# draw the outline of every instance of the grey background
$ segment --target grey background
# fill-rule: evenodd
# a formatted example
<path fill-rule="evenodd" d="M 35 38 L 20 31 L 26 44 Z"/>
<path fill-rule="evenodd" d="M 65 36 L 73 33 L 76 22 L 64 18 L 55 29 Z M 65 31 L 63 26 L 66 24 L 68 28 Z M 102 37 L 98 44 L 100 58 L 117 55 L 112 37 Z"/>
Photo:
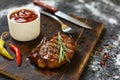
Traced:
<path fill-rule="evenodd" d="M 58 7 L 60 10 L 68 14 L 73 15 L 79 16 L 81 17 L 90 19 L 105 23 L 105 27 L 104 31 L 91 56 L 81 76 L 80 75 L 80 80 L 120 80 L 120 63 L 116 63 L 119 62 L 120 62 L 120 58 L 118 58 L 120 54 L 120 1 L 118 0 L 43 0 L 46 1 L 55 2 L 54 6 Z M 4 31 L 8 31 L 7 17 L 6 16 L 9 10 L 13 7 L 15 7 L 24 6 L 32 3 L 32 0 L 1 0 L 0 3 L 0 34 Z M 106 64 L 101 66 L 101 63 L 103 56 L 105 53 L 110 55 L 111 58 L 107 60 L 106 59 Z M 1 75 L 0 76 L 0 80 L 12 80 Z M 34 5 L 34 7 L 38 7 Z M 3 26 L 5 27 L 7 28 L 3 28 Z M 100 50 L 102 47 L 102 51 Z M 110 47 L 111 46 L 113 47 Z M 111 48 L 108 48 L 109 47 Z"/>

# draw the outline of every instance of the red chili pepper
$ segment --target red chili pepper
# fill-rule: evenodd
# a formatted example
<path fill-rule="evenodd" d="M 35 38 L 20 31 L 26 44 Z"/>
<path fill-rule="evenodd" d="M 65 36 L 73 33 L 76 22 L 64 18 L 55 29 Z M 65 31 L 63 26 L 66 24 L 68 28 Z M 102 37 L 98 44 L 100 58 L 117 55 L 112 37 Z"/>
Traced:
<path fill-rule="evenodd" d="M 15 52 L 17 59 L 17 63 L 19 67 L 21 64 L 21 53 L 20 49 L 16 46 L 12 44 L 9 44 L 11 49 Z"/>

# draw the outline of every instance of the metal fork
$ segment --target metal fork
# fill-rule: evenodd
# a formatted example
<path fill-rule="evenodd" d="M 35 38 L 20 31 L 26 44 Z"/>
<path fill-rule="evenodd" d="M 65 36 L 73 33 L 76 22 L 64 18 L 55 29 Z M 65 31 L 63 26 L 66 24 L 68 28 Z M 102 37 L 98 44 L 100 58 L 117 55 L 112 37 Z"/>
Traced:
<path fill-rule="evenodd" d="M 39 12 L 43 14 L 51 17 L 60 23 L 62 28 L 62 31 L 66 33 L 73 33 L 77 31 L 73 29 L 72 28 L 65 24 L 57 17 L 49 13 L 43 11 Z"/>
<path fill-rule="evenodd" d="M 84 30 L 84 28 L 80 29 L 82 30 L 77 30 L 73 29 L 62 22 L 60 19 L 53 15 L 49 13 L 42 11 L 41 13 L 45 15 L 49 16 L 56 20 L 61 24 L 62 30 L 63 32 L 68 33 L 76 33 L 77 31 L 78 35 L 78 36 L 75 42 L 76 43 L 78 43 L 80 38 L 81 38 L 82 34 Z M 78 31 L 79 31 L 79 32 L 78 33 Z"/>

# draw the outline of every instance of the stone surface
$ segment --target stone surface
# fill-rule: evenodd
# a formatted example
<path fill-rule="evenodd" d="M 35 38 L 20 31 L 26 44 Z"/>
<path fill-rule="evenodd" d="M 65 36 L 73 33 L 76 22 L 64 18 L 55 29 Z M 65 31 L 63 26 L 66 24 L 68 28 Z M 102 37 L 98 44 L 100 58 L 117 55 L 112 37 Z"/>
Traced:
<path fill-rule="evenodd" d="M 62 11 L 68 14 L 73 15 L 80 16 L 84 18 L 87 18 L 105 23 L 105 29 L 102 36 L 101 37 L 88 62 L 81 76 L 80 75 L 80 80 L 120 80 L 120 1 L 118 0 L 41 0 L 44 1 L 57 7 Z M 1 1 L 0 2 L 0 24 L 5 25 L 6 28 L 8 24 L 3 22 L 6 21 L 7 21 L 6 14 L 7 16 L 8 11 L 12 9 L 13 8 L 21 6 L 33 7 L 36 9 L 42 10 L 41 9 L 31 3 L 32 0 L 3 0 Z M 4 31 L 8 30 L 7 27 L 6 30 L 0 27 L 0 34 Z M 0 77 L 2 77 L 1 75 Z"/>

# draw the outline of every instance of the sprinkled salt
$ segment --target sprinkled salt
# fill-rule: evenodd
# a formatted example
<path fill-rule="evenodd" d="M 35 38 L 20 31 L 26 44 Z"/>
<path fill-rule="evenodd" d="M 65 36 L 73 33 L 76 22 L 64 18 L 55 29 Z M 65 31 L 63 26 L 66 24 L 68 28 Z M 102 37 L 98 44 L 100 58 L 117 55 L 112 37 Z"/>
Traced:
<path fill-rule="evenodd" d="M 120 54 L 118 54 L 117 57 L 116 61 L 116 65 L 120 65 Z"/>
<path fill-rule="evenodd" d="M 30 58 L 26 58 L 26 61 L 30 60 L 28 59 Z"/>
<path fill-rule="evenodd" d="M 101 12 L 97 9 L 95 7 L 95 3 L 93 2 L 90 4 L 85 4 L 85 7 L 89 9 L 87 10 L 90 10 L 93 14 L 97 16 L 101 15 Z"/>
<path fill-rule="evenodd" d="M 113 42 L 114 47 L 115 46 L 119 46 L 119 44 L 118 40 L 117 40 Z"/>
<path fill-rule="evenodd" d="M 84 0 L 77 0 L 80 2 L 84 3 Z"/>
<path fill-rule="evenodd" d="M 108 0 L 101 0 L 106 4 L 108 4 L 113 7 L 114 6 L 115 6 L 113 3 Z"/>
<path fill-rule="evenodd" d="M 113 76 L 114 79 L 119 79 L 120 77 L 118 76 Z"/>
<path fill-rule="evenodd" d="M 118 35 L 118 41 L 120 41 L 120 35 Z"/>
<path fill-rule="evenodd" d="M 118 24 L 117 20 L 112 18 L 111 17 L 108 21 L 109 23 L 114 24 Z"/>

